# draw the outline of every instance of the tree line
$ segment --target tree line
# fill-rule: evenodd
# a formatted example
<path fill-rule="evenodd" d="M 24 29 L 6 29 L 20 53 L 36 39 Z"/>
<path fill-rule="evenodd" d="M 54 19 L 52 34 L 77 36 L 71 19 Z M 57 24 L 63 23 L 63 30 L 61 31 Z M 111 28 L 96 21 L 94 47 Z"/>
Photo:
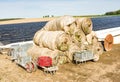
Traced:
<path fill-rule="evenodd" d="M 120 15 L 120 9 L 116 11 L 114 11 L 106 12 L 105 15 Z"/>

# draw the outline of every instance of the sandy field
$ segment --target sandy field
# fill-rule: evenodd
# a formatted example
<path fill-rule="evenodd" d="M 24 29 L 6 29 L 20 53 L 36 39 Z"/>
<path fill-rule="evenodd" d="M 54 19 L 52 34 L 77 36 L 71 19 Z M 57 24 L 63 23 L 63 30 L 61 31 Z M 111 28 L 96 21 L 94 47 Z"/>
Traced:
<path fill-rule="evenodd" d="M 0 82 L 120 82 L 120 44 L 116 44 L 118 45 L 113 45 L 113 49 L 111 51 L 105 52 L 100 56 L 100 60 L 97 62 L 89 61 L 85 63 L 76 64 L 70 63 L 69 63 L 62 65 L 59 66 L 59 70 L 54 75 L 48 74 L 44 74 L 42 70 L 40 68 L 35 72 L 31 73 L 27 73 L 26 70 L 21 67 L 14 62 L 11 61 L 9 56 L 0 54 Z M 6 21 L 2 21 L 1 20 L 0 25 L 5 24 L 22 23 L 31 22 L 48 21 L 53 19 L 55 18 L 29 18 L 25 19 L 13 20 Z"/>
<path fill-rule="evenodd" d="M 36 22 L 49 21 L 54 19 L 56 17 L 51 17 L 49 18 L 27 18 L 14 20 L 2 21 L 0 21 L 0 25 L 5 24 L 9 24 L 20 23 L 24 23 L 28 22 L 26 23 L 31 22 Z"/>
<path fill-rule="evenodd" d="M 9 56 L 3 55 L 0 54 L 0 82 L 120 82 L 120 44 L 116 44 L 118 45 L 113 45 L 113 49 L 111 51 L 105 52 L 100 56 L 100 60 L 97 62 L 89 61 L 85 63 L 77 64 L 69 63 L 62 65 L 59 66 L 59 70 L 54 75 L 48 74 L 44 74 L 42 70 L 40 68 L 35 72 L 31 73 L 27 73 L 23 68 L 17 65 L 16 64 L 16 63 L 11 61 Z"/>

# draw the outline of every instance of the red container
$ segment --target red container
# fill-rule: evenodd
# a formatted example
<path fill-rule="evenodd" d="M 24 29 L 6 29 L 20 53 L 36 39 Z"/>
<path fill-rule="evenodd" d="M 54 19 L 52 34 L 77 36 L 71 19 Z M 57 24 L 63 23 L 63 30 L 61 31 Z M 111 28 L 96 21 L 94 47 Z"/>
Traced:
<path fill-rule="evenodd" d="M 40 58 L 39 56 L 37 62 L 38 66 L 43 67 L 47 67 L 52 66 L 52 58 L 47 56 L 41 56 Z"/>

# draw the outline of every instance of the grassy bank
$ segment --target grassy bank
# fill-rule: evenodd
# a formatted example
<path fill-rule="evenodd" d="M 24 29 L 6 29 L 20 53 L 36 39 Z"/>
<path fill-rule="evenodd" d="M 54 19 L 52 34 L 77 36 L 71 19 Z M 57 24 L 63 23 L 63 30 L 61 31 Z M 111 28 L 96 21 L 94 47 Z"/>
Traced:
<path fill-rule="evenodd" d="M 103 17 L 107 17 L 116 16 L 120 16 L 120 15 L 85 15 L 81 16 L 73 16 L 76 17 L 87 17 L 94 18 Z"/>

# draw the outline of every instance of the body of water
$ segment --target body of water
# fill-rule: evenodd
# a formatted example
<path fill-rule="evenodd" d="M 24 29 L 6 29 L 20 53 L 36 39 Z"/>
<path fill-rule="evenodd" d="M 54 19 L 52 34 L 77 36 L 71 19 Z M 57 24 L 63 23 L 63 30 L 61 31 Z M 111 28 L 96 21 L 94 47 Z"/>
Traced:
<path fill-rule="evenodd" d="M 33 22 L 29 23 L 25 23 L 13 24 L 0 25 L 0 42 L 4 44 L 12 43 L 16 42 L 27 41 L 32 40 L 34 35 L 36 31 L 42 28 L 47 22 Z M 94 31 L 98 30 L 112 28 L 116 27 L 120 27 L 120 16 L 113 16 L 111 17 L 106 17 L 96 18 L 92 18 L 93 24 L 93 30 L 96 30 Z"/>
<path fill-rule="evenodd" d="M 120 16 L 112 16 L 110 17 L 106 17 L 96 18 L 92 18 L 93 24 L 93 30 L 96 30 L 94 31 L 98 30 L 111 28 L 118 27 L 120 27 Z"/>

